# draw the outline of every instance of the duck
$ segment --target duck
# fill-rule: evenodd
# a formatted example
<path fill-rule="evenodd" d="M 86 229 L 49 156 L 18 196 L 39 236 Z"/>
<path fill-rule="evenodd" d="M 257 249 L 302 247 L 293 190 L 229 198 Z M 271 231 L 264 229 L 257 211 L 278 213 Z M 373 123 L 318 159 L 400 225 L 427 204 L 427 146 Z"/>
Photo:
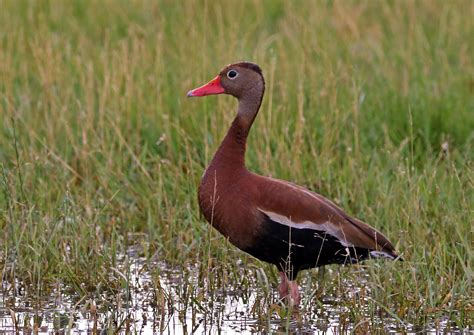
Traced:
<path fill-rule="evenodd" d="M 265 90 L 265 82 L 262 70 L 257 64 L 250 62 L 238 62 L 224 67 L 215 78 L 204 85 L 188 92 L 187 97 L 201 97 L 211 95 L 226 94 L 235 97 L 238 101 L 237 113 L 228 131 L 203 175 L 198 190 L 198 201 L 201 212 L 206 220 L 232 244 L 241 250 L 262 261 L 275 265 L 278 269 L 280 280 L 278 290 L 281 300 L 288 302 L 293 306 L 299 306 L 301 299 L 297 279 L 300 271 L 332 264 L 348 265 L 372 258 L 400 259 L 392 243 L 379 231 L 358 219 L 351 216 L 331 201 L 321 195 L 288 181 L 281 180 L 256 174 L 247 169 L 245 159 L 248 134 L 260 109 Z"/>

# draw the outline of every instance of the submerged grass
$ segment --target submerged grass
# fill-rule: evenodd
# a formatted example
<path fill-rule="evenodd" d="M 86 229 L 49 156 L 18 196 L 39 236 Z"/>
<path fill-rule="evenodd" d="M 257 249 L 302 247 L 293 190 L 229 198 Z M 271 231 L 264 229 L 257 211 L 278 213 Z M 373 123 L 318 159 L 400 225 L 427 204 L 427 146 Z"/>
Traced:
<path fill-rule="evenodd" d="M 472 327 L 472 238 L 474 125 L 472 15 L 472 1 L 323 2 L 253 1 L 208 2 L 140 1 L 3 1 L 0 13 L 0 185 L 1 264 L 3 281 L 26 283 L 30 295 L 40 297 L 60 283 L 81 297 L 124 290 L 127 282 L 118 270 L 118 259 L 129 245 L 140 243 L 147 260 L 157 259 L 182 268 L 197 264 L 200 290 L 181 295 L 186 304 L 197 306 L 202 299 L 215 296 L 217 289 L 231 283 L 250 288 L 250 282 L 261 283 L 259 305 L 253 308 L 263 317 L 278 313 L 268 293 L 276 279 L 274 270 L 236 250 L 200 218 L 196 197 L 199 178 L 233 118 L 236 102 L 228 96 L 189 101 L 184 93 L 212 78 L 225 64 L 244 59 L 256 62 L 263 68 L 267 84 L 263 106 L 249 138 L 248 166 L 253 171 L 293 181 L 323 194 L 383 232 L 393 240 L 406 261 L 402 263 L 374 262 L 348 268 L 330 267 L 322 281 L 316 270 L 302 274 L 305 311 L 320 305 L 318 298 L 326 294 L 337 297 L 346 318 L 372 332 L 379 326 L 365 317 L 368 310 L 372 315 L 387 314 L 403 323 L 421 325 L 448 317 L 456 328 Z M 344 296 L 345 281 L 350 279 L 371 290 L 353 297 Z M 251 269 L 244 278 L 236 258 Z M 160 268 L 150 267 L 153 278 L 159 283 Z M 367 275 L 362 282 L 360 270 Z"/>

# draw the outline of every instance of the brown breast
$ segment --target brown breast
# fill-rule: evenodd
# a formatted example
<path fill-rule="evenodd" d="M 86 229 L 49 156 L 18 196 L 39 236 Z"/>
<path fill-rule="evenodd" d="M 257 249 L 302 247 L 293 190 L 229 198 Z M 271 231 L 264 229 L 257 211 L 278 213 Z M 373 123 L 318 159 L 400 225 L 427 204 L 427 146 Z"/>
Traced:
<path fill-rule="evenodd" d="M 200 209 L 207 221 L 230 241 L 240 249 L 244 249 L 251 245 L 260 223 L 260 214 L 255 206 L 257 194 L 256 185 L 251 182 L 251 173 L 244 168 L 233 169 L 211 164 L 206 171 L 199 187 L 198 198 Z"/>

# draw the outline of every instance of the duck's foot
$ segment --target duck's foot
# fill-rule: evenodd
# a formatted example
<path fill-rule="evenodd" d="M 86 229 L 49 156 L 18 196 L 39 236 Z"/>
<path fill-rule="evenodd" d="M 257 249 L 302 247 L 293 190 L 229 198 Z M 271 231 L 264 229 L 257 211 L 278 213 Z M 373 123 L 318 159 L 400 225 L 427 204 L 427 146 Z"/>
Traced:
<path fill-rule="evenodd" d="M 280 298 L 288 303 L 292 307 L 298 307 L 300 303 L 301 298 L 300 297 L 299 289 L 296 280 L 290 281 L 284 272 L 279 272 L 281 282 L 278 287 Z"/>

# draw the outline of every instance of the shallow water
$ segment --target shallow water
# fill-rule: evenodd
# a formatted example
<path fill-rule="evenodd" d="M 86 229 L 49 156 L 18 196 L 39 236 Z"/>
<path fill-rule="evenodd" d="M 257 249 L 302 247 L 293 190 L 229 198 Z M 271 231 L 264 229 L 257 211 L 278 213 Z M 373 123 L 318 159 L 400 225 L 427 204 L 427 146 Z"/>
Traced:
<path fill-rule="evenodd" d="M 132 249 L 121 267 L 114 270 L 118 275 L 127 277 L 128 286 L 112 294 L 87 299 L 68 294 L 68 289 L 59 285 L 45 298 L 32 300 L 24 294 L 27 290 L 19 283 L 3 283 L 3 292 L 10 292 L 0 296 L 0 334 L 21 333 L 36 333 L 43 334 L 75 332 L 80 334 L 99 333 L 121 333 L 206 334 L 233 333 L 246 334 L 274 332 L 312 334 L 339 334 L 353 331 L 364 333 L 364 329 L 378 329 L 384 333 L 463 333 L 458 329 L 454 328 L 447 317 L 441 322 L 416 327 L 392 317 L 386 313 L 376 316 L 368 310 L 358 310 L 364 314 L 365 318 L 356 324 L 347 321 L 351 311 L 337 300 L 330 297 L 320 297 L 318 306 L 303 306 L 304 313 L 289 312 L 279 304 L 274 292 L 263 271 L 257 273 L 260 283 L 259 287 L 254 283 L 244 288 L 227 286 L 213 290 L 214 296 L 209 298 L 205 288 L 198 287 L 197 271 L 185 271 L 171 268 L 161 262 L 152 265 L 162 270 L 159 279 L 148 272 L 145 259 L 139 257 Z M 348 300 L 357 297 L 362 286 L 358 287 L 352 283 L 344 283 L 352 287 L 347 296 Z M 269 291 L 262 296 L 255 293 L 262 291 L 262 281 Z M 362 272 L 358 282 L 364 281 Z M 367 323 L 371 324 L 371 328 L 365 328 Z"/>

